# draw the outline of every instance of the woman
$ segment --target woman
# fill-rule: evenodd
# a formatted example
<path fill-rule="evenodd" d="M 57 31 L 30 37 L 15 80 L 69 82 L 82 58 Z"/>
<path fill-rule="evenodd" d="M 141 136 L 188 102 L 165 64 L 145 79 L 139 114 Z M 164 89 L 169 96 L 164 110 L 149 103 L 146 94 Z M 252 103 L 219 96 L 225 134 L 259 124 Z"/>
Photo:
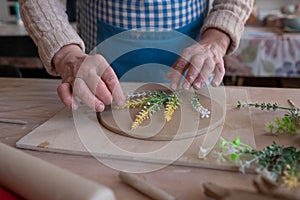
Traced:
<path fill-rule="evenodd" d="M 98 111 L 103 111 L 106 105 L 114 100 L 120 105 L 124 103 L 124 98 L 118 78 L 132 68 L 142 64 L 160 62 L 165 65 L 173 66 L 167 76 L 171 83 L 172 90 L 178 88 L 183 74 L 186 74 L 182 87 L 186 89 L 193 87 L 197 89 L 201 88 L 213 73 L 212 85 L 216 86 L 220 84 L 225 73 L 223 57 L 236 49 L 243 31 L 244 25 L 251 11 L 254 0 L 215 0 L 212 7 L 211 11 L 207 14 L 209 1 L 205 0 L 132 0 L 124 1 L 86 0 L 77 2 L 77 22 L 79 35 L 75 32 L 69 23 L 63 7 L 58 0 L 20 0 L 22 18 L 29 33 L 38 47 L 41 59 L 50 74 L 62 76 L 62 82 L 58 89 L 58 93 L 62 101 L 67 107 L 76 109 L 77 105 L 72 99 L 72 95 L 79 97 L 84 103 Z M 89 55 L 85 54 L 112 36 L 127 30 L 135 30 L 129 39 L 122 37 L 116 38 L 123 40 L 118 43 L 123 48 L 130 41 L 129 46 L 140 46 L 136 50 L 114 60 L 108 58 L 114 51 L 119 49 L 119 45 L 108 45 L 104 48 L 98 48 L 97 54 Z M 176 43 L 177 39 L 164 35 L 170 33 L 174 30 L 200 41 L 187 47 L 182 46 L 183 42 Z M 178 49 L 183 48 L 179 58 L 165 51 L 149 48 L 141 43 L 146 44 L 156 43 L 174 48 L 178 45 Z M 155 39 L 146 37 L 147 33 L 159 33 Z M 147 59 L 141 64 L 142 59 Z M 143 34 L 138 34 L 142 30 Z"/>

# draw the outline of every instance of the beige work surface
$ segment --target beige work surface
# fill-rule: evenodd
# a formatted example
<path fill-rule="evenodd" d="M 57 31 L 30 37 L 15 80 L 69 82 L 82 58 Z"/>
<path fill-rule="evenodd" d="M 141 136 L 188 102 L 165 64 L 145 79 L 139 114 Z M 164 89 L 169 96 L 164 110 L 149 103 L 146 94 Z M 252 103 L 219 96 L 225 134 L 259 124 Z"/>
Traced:
<path fill-rule="evenodd" d="M 200 90 L 203 105 L 212 111 L 210 119 L 201 119 L 198 114 L 191 108 L 189 99 L 193 96 L 189 93 L 184 93 L 180 96 L 183 100 L 181 113 L 181 120 L 175 119 L 165 124 L 161 125 L 163 118 L 163 113 L 157 113 L 153 115 L 149 125 L 144 127 L 137 128 L 138 135 L 158 132 L 159 136 L 160 129 L 156 130 L 155 127 L 162 126 L 163 132 L 170 136 L 174 133 L 174 140 L 168 141 L 157 141 L 127 137 L 126 134 L 117 134 L 113 129 L 109 130 L 98 123 L 96 113 L 82 105 L 77 111 L 72 112 L 66 109 L 62 110 L 53 117 L 18 141 L 16 145 L 20 148 L 42 151 L 56 152 L 69 154 L 88 155 L 92 155 L 100 159 L 124 160 L 148 162 L 158 164 L 155 168 L 160 168 L 161 165 L 170 164 L 217 169 L 236 170 L 236 167 L 230 163 L 220 162 L 215 154 L 209 154 L 203 159 L 199 159 L 198 154 L 201 146 L 204 154 L 209 153 L 211 148 L 217 143 L 220 135 L 227 139 L 232 140 L 239 135 L 242 141 L 254 147 L 255 143 L 250 113 L 248 109 L 238 110 L 235 107 L 238 100 L 247 101 L 247 94 L 246 90 L 240 89 L 226 89 L 221 87 Z M 121 113 L 125 111 L 114 110 L 110 111 L 109 109 L 102 114 L 114 112 L 115 124 L 125 127 L 126 131 L 130 130 L 130 124 L 131 118 Z M 120 167 L 118 162 L 108 161 L 108 165 L 119 170 L 137 172 L 147 172 L 148 169 L 143 169 L 142 163 L 129 167 Z M 136 85 L 128 84 L 123 84 L 123 89 L 128 92 L 138 90 Z M 180 137 L 185 134 L 189 137 Z M 199 119 L 195 121 L 198 115 Z M 205 126 L 201 125 L 202 121 Z"/>
<path fill-rule="evenodd" d="M 20 138 L 25 136 L 46 122 L 54 116 L 58 115 L 59 111 L 64 112 L 62 104 L 57 96 L 56 89 L 61 80 L 9 78 L 0 78 L 0 118 L 16 119 L 29 122 L 25 125 L 7 123 L 0 123 L 0 141 L 14 147 L 16 143 Z M 170 165 L 165 168 L 148 173 L 144 173 L 139 175 L 143 179 L 165 190 L 179 199 L 186 199 L 193 200 L 206 199 L 203 191 L 202 184 L 208 182 L 212 182 L 228 188 L 237 188 L 250 190 L 254 190 L 251 182 L 254 177 L 253 173 L 243 174 L 238 172 L 219 170 L 211 170 L 206 168 L 194 167 L 186 167 L 175 165 Z M 41 149 L 45 151 L 40 151 L 22 150 L 27 153 L 91 180 L 111 188 L 115 193 L 117 199 L 144 200 L 148 200 L 149 198 L 127 186 L 120 181 L 118 177 L 118 171 L 106 166 L 101 162 L 99 162 L 91 156 L 84 156 L 69 154 L 46 152 L 47 148 Z M 258 149 L 277 140 L 278 144 L 294 145 L 300 148 L 300 138 L 298 135 L 294 136 L 282 136 L 278 137 L 273 135 L 267 134 L 264 129 L 264 124 L 273 120 L 273 118 L 282 116 L 284 112 L 263 111 L 255 109 L 250 109 L 250 118 L 243 118 L 243 112 L 234 110 L 227 112 L 224 129 L 221 133 L 224 137 L 230 133 L 233 137 L 240 134 L 244 138 L 243 130 L 246 132 L 252 129 L 255 134 L 255 143 Z M 227 102 L 227 108 L 232 108 L 236 103 L 239 98 L 237 94 L 246 94 L 249 101 L 277 103 L 287 106 L 287 99 L 291 98 L 299 107 L 300 103 L 300 89 L 274 88 L 242 87 L 231 87 L 225 86 Z M 71 139 L 64 135 L 71 131 L 63 129 L 56 133 L 57 139 L 52 139 L 58 141 L 66 145 L 73 142 L 77 137 Z M 245 129 L 241 129 L 241 123 L 244 119 L 252 121 L 252 126 Z M 131 162 L 133 166 L 137 162 Z M 40 145 L 43 146 L 48 144 L 46 143 Z M 58 126 L 55 122 L 54 126 Z M 194 156 L 196 152 L 192 152 Z"/>

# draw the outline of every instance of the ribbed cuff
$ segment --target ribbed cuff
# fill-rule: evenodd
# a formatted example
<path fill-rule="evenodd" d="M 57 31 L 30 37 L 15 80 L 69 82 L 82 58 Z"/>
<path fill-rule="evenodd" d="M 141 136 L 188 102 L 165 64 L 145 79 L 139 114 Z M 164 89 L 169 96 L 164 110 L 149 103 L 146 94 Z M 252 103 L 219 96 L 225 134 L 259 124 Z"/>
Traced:
<path fill-rule="evenodd" d="M 233 53 L 237 48 L 239 44 L 239 42 L 244 30 L 244 22 L 235 14 L 229 11 L 219 11 L 217 12 L 213 12 L 209 14 L 205 21 L 204 25 L 201 30 L 201 34 L 205 32 L 207 29 L 211 28 L 215 28 L 220 30 L 224 32 L 230 36 L 231 42 L 227 50 L 227 55 Z"/>
<path fill-rule="evenodd" d="M 52 64 L 52 60 L 55 54 L 64 46 L 71 44 L 75 44 L 79 46 L 82 50 L 83 52 L 85 51 L 85 47 L 84 43 L 70 24 L 69 26 L 69 24 L 64 27 L 64 30 L 54 30 L 50 32 L 47 32 L 42 36 L 40 41 L 38 41 L 38 45 L 39 55 L 48 73 L 55 76 L 59 76 L 58 75 L 55 68 Z"/>

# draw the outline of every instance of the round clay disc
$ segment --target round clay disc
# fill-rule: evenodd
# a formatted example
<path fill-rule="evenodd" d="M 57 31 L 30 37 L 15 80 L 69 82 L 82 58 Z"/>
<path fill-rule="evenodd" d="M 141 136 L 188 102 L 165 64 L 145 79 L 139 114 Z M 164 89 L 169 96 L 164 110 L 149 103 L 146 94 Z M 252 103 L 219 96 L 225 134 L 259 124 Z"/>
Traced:
<path fill-rule="evenodd" d="M 163 109 L 153 114 L 150 119 L 145 120 L 140 126 L 133 130 L 130 129 L 137 114 L 143 108 L 116 109 L 115 105 L 107 106 L 104 112 L 97 113 L 97 117 L 100 124 L 112 132 L 125 136 L 146 140 L 152 140 L 169 141 L 175 139 L 183 139 L 193 137 L 207 133 L 208 130 L 213 130 L 223 123 L 225 109 L 218 102 L 213 100 L 207 95 L 201 94 L 201 91 L 197 92 L 201 105 L 211 111 L 211 116 L 208 118 L 201 118 L 200 113 L 195 111 L 191 104 L 192 97 L 194 96 L 194 91 L 179 90 L 179 97 L 181 101 L 179 108 L 175 110 L 171 120 L 167 123 L 164 117 L 164 111 Z M 142 84 L 126 83 L 122 85 L 125 94 L 128 93 L 136 94 L 141 92 L 154 91 L 169 91 L 171 90 L 164 85 L 158 84 Z"/>

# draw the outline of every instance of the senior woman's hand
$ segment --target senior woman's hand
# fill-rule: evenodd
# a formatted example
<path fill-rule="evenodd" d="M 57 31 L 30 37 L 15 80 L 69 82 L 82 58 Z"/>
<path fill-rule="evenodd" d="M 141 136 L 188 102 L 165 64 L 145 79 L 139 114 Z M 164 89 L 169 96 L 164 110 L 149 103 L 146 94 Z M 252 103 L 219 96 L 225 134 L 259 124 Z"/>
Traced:
<path fill-rule="evenodd" d="M 67 45 L 59 50 L 53 58 L 53 62 L 58 74 L 62 77 L 62 82 L 57 89 L 58 94 L 62 102 L 70 109 L 75 109 L 79 106 L 75 100 L 74 102 L 74 96 L 78 97 L 86 105 L 98 112 L 104 111 L 105 105 L 109 104 L 114 100 L 118 105 L 122 105 L 125 101 L 125 97 L 121 88 L 120 84 L 116 75 L 103 56 L 99 55 L 88 55 L 82 52 L 79 46 L 75 45 Z"/>
<path fill-rule="evenodd" d="M 184 89 L 188 89 L 192 87 L 196 89 L 200 89 L 205 84 L 212 73 L 214 73 L 214 77 L 211 83 L 214 87 L 220 85 L 224 76 L 225 72 L 223 57 L 225 56 L 228 47 L 230 43 L 230 39 L 228 35 L 221 31 L 220 30 L 211 28 L 206 30 L 203 34 L 201 39 L 198 43 L 186 48 L 183 52 L 180 58 L 175 62 L 167 76 L 170 80 L 172 89 L 176 89 L 178 88 L 184 74 L 186 70 L 187 72 L 185 79 L 182 86 Z"/>

